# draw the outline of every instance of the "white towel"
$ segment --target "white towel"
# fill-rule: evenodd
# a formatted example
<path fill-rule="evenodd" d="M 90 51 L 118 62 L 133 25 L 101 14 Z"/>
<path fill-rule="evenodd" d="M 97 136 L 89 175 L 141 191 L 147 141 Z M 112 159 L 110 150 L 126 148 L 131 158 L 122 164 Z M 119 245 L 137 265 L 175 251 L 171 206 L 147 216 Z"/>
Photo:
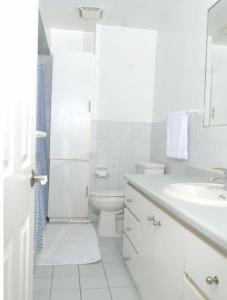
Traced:
<path fill-rule="evenodd" d="M 178 112 L 168 113 L 167 128 L 167 156 L 172 158 L 183 159 L 185 160 L 188 159 L 188 113 L 186 111 L 182 111 Z"/>

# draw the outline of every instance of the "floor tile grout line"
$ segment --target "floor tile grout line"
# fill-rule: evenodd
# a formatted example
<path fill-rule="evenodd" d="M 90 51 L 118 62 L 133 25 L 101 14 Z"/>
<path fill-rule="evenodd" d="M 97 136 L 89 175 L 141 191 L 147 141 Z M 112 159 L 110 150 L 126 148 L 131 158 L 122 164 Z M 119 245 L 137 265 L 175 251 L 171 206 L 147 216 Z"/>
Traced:
<path fill-rule="evenodd" d="M 84 290 L 104 290 L 108 289 L 108 286 L 104 286 L 106 287 L 88 287 L 81 289 Z"/>
<path fill-rule="evenodd" d="M 116 239 L 115 241 L 115 245 L 116 243 L 117 248 L 121 255 L 122 255 L 122 250 L 118 244 Z"/>
<path fill-rule="evenodd" d="M 128 271 L 128 268 L 125 262 L 123 254 L 122 249 L 120 249 L 120 248 L 116 241 L 115 241 L 117 245 L 118 249 L 123 260 L 123 264 L 127 271 Z"/>
<path fill-rule="evenodd" d="M 78 265 L 78 275 L 79 279 L 78 277 L 79 283 L 80 297 L 81 300 L 82 300 L 82 290 L 81 283 L 80 270 L 80 265 Z"/>
<path fill-rule="evenodd" d="M 102 262 L 102 264 L 103 268 L 105 277 L 107 282 L 108 288 L 110 294 L 111 300 L 113 300 L 112 294 L 111 291 L 108 280 L 104 265 Z"/>
<path fill-rule="evenodd" d="M 49 300 L 51 300 L 52 292 L 53 276 L 54 278 L 53 274 L 54 276 L 54 266 L 52 266 L 52 270 L 51 283 L 50 287 Z"/>

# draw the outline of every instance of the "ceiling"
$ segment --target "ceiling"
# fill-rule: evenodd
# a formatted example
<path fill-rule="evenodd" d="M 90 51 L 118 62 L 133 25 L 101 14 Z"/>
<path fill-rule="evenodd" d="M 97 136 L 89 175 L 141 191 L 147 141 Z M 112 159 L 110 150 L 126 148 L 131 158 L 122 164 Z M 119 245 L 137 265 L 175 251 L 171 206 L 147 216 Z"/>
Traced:
<path fill-rule="evenodd" d="M 171 0 L 40 0 L 40 12 L 48 27 L 53 28 L 77 30 L 94 31 L 95 29 L 95 22 L 84 20 L 79 17 L 78 6 L 84 5 L 104 7 L 103 19 L 96 23 L 117 26 L 123 26 L 139 28 L 155 29 L 156 25 L 161 19 L 163 14 L 167 11 L 173 9 L 175 1 Z"/>

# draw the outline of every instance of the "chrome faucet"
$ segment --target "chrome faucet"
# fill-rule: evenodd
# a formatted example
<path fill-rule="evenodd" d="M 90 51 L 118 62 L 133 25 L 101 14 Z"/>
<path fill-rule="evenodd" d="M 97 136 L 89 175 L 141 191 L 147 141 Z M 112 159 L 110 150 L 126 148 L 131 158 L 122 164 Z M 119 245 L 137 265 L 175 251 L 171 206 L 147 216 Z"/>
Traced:
<path fill-rule="evenodd" d="M 224 190 L 227 191 L 227 169 L 223 168 L 213 168 L 216 170 L 222 171 L 224 175 L 224 177 L 211 177 L 209 180 L 209 182 L 222 181 L 220 182 L 224 183 Z"/>

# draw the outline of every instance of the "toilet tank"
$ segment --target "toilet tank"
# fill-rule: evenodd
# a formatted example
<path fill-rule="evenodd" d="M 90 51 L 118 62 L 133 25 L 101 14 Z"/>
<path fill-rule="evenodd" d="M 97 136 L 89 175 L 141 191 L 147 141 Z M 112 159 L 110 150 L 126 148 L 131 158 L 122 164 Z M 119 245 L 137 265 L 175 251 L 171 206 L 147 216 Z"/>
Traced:
<path fill-rule="evenodd" d="M 165 169 L 165 165 L 160 163 L 152 162 L 139 162 L 137 163 L 136 164 L 136 169 L 138 174 L 142 174 L 159 175 L 164 175 Z"/>

